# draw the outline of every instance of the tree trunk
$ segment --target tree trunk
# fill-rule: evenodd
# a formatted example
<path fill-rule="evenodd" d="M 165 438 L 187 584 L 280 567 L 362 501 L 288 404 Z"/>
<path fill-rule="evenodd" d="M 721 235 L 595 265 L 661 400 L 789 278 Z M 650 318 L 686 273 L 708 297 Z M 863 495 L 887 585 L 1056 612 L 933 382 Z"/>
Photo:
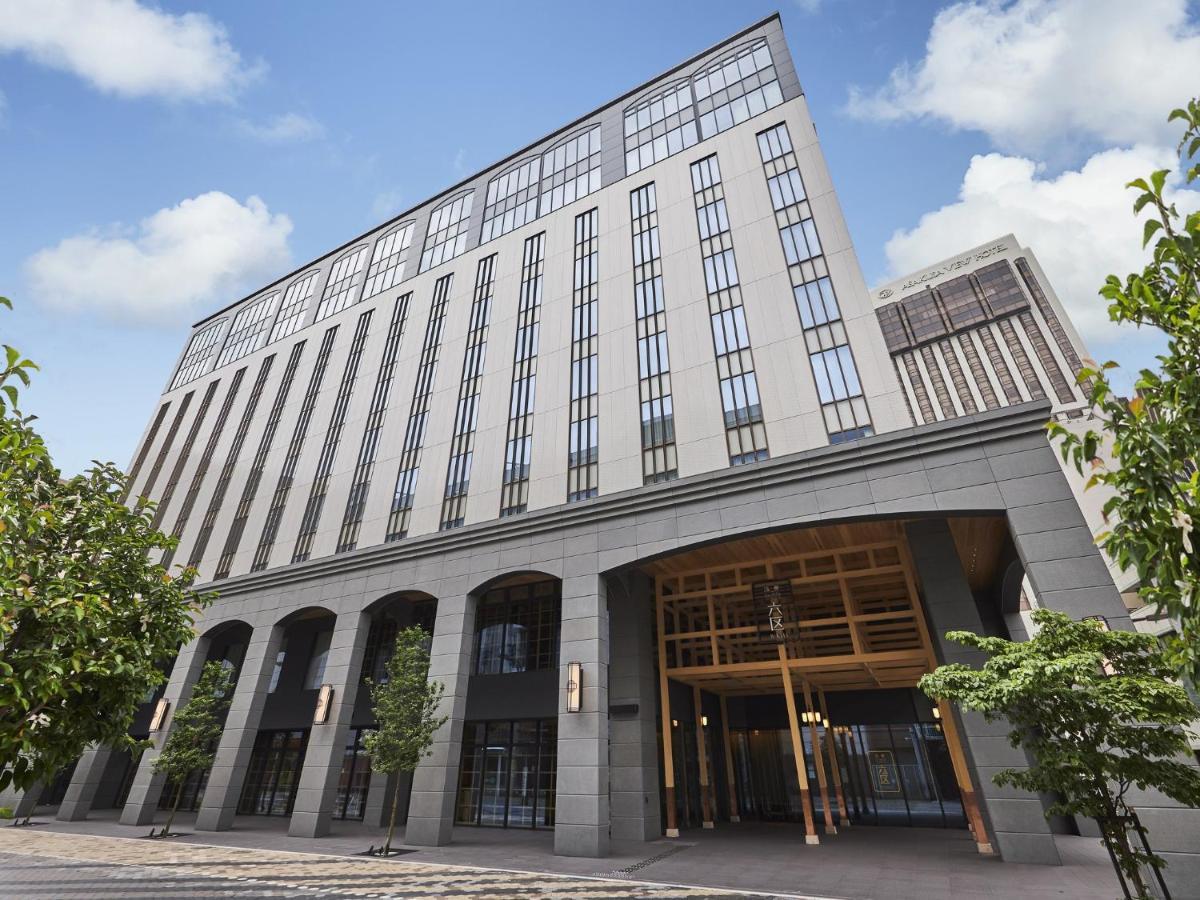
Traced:
<path fill-rule="evenodd" d="M 388 831 L 383 854 L 385 857 L 390 854 L 391 844 L 393 838 L 398 806 L 401 784 L 399 777 L 399 772 L 393 774 L 396 779 L 396 783 L 393 796 Z"/>
<path fill-rule="evenodd" d="M 180 779 L 175 794 L 175 798 L 166 823 L 163 829 L 161 836 L 165 838 L 169 836 L 171 826 L 181 800 L 184 784 L 186 779 Z"/>

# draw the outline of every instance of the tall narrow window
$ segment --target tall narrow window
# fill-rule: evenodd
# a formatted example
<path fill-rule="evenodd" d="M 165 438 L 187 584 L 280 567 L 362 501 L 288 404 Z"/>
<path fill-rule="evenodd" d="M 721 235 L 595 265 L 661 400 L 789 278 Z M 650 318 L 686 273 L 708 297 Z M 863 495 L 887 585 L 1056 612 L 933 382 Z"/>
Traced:
<path fill-rule="evenodd" d="M 123 502 L 127 500 L 132 491 L 140 472 L 151 449 L 171 404 L 169 400 L 161 406 L 141 447 L 126 479 L 125 487 L 122 497 Z"/>
<path fill-rule="evenodd" d="M 500 515 L 507 516 L 526 511 L 527 506 L 532 440 L 533 414 L 536 381 L 545 240 L 545 232 L 526 239 L 524 245 L 522 271 L 514 352 L 514 361 L 503 474 Z"/>
<path fill-rule="evenodd" d="M 293 346 L 254 457 L 215 571 L 213 579 L 222 579 L 229 575 L 244 532 L 250 511 L 253 505 L 281 418 L 282 412 L 287 402 L 306 341 L 300 340 Z"/>
<path fill-rule="evenodd" d="M 419 270 L 423 272 L 458 256 L 465 250 L 474 191 L 469 191 L 445 202 L 431 213 Z"/>
<path fill-rule="evenodd" d="M 535 157 L 520 162 L 493 178 L 488 183 L 484 208 L 481 243 L 489 241 L 533 221 L 538 215 L 539 158 Z"/>
<path fill-rule="evenodd" d="M 636 333 L 639 364 L 639 389 L 643 477 L 646 484 L 672 480 L 678 475 L 667 339 L 665 305 L 659 244 L 655 186 L 653 182 L 631 192 Z"/>
<path fill-rule="evenodd" d="M 856 439 L 873 433 L 869 412 L 819 239 L 786 125 L 781 124 L 758 134 L 758 143 L 781 240 L 826 428 L 831 444 Z"/>
<path fill-rule="evenodd" d="M 182 445 L 157 506 L 152 522 L 152 527 L 157 529 L 162 523 L 179 481 L 189 459 L 192 448 L 204 422 L 209 407 L 221 379 L 214 379 L 208 386 L 198 407 L 196 416 Z"/>
<path fill-rule="evenodd" d="M 379 238 L 374 246 L 363 292 L 363 299 L 368 299 L 394 286 L 403 280 L 406 264 L 406 252 L 411 245 L 414 226 L 411 221 L 396 227 Z"/>
<path fill-rule="evenodd" d="M 327 368 L 338 326 L 334 325 L 325 332 L 284 458 L 279 476 L 251 566 L 251 572 L 259 571 L 267 567 L 282 517 L 293 483 L 295 472 Z"/>
<path fill-rule="evenodd" d="M 751 346 L 746 323 L 732 238 L 726 208 L 724 190 L 717 156 L 713 155 L 692 164 L 691 172 L 716 362 L 730 464 L 739 465 L 769 457 Z"/>
<path fill-rule="evenodd" d="M 657 162 L 694 145 L 698 139 L 696 113 L 689 80 L 683 79 L 648 97 L 642 99 L 625 109 L 623 130 L 626 174 L 631 175 Z"/>
<path fill-rule="evenodd" d="M 542 155 L 540 199 L 540 215 L 545 215 L 599 190 L 601 183 L 601 159 L 600 126 L 596 125 L 567 139 Z"/>
<path fill-rule="evenodd" d="M 598 257 L 598 208 L 576 216 L 573 286 L 571 373 L 570 380 L 570 417 L 568 441 L 568 503 L 593 497 L 598 494 Z"/>
<path fill-rule="evenodd" d="M 333 466 L 340 443 L 341 436 L 357 379 L 364 346 L 368 336 L 373 310 L 367 310 L 359 316 L 331 414 L 313 478 L 293 553 L 292 562 L 300 562 L 309 559 L 318 528 Z"/>
<path fill-rule="evenodd" d="M 177 410 L 170 427 L 149 474 L 145 484 L 139 493 L 141 497 L 150 498 L 159 474 L 172 447 L 176 436 L 194 395 L 194 391 L 189 391 L 184 397 Z M 133 481 L 129 480 L 127 490 L 132 487 Z"/>
<path fill-rule="evenodd" d="M 453 273 L 440 277 L 436 282 L 419 363 L 393 496 L 385 541 L 400 540 L 407 536 L 419 472 L 420 461 L 429 409 L 441 346 L 446 308 L 453 280 Z"/>
<path fill-rule="evenodd" d="M 316 320 L 320 321 L 345 309 L 354 303 L 358 285 L 361 281 L 367 257 L 368 246 L 362 245 L 347 252 L 334 263 L 317 310 Z"/>
<path fill-rule="evenodd" d="M 279 314 L 272 328 L 269 341 L 273 343 L 294 333 L 302 327 L 307 310 L 314 294 L 318 271 L 313 271 L 295 279 L 285 291 Z"/>
<path fill-rule="evenodd" d="M 233 405 L 236 400 L 246 370 L 244 366 L 236 371 L 214 422 L 211 427 L 205 448 L 200 457 L 171 532 L 172 537 L 180 538 L 184 533 L 193 508 Z M 163 552 L 161 564 L 164 568 L 169 568 L 174 558 L 175 548 L 169 548 Z"/>
<path fill-rule="evenodd" d="M 446 530 L 464 525 L 473 454 L 473 443 L 477 422 L 480 391 L 485 358 L 491 304 L 494 290 L 496 255 L 494 254 L 479 261 L 465 350 L 441 516 L 440 530 Z"/>
<path fill-rule="evenodd" d="M 275 291 L 243 307 L 234 317 L 229 336 L 218 358 L 216 366 L 220 367 L 238 360 L 258 350 L 263 346 L 280 298 L 280 292 Z"/>
<path fill-rule="evenodd" d="M 231 444 L 188 560 L 188 566 L 198 566 L 203 559 L 217 518 L 219 514 L 239 457 L 275 358 L 274 353 L 263 360 Z"/>
<path fill-rule="evenodd" d="M 211 370 L 213 360 L 223 335 L 227 320 L 221 319 L 198 332 L 191 338 L 169 390 L 172 390 L 199 378 Z"/>
<path fill-rule="evenodd" d="M 406 325 L 412 292 L 401 295 L 395 302 L 384 348 L 361 441 L 338 540 L 337 553 L 355 550 L 379 445 L 379 440 L 390 397 L 398 355 Z"/>
<path fill-rule="evenodd" d="M 744 46 L 696 75 L 693 81 L 700 126 L 701 139 L 706 139 L 782 103 L 783 98 L 766 40 L 759 40 Z"/>

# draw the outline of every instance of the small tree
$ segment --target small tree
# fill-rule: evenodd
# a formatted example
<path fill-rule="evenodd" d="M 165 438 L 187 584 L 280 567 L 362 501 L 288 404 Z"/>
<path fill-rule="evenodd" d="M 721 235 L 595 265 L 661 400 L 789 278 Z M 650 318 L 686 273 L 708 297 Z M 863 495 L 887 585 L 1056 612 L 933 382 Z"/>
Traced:
<path fill-rule="evenodd" d="M 1112 528 L 1098 537 L 1099 543 L 1121 567 L 1137 571 L 1141 598 L 1179 623 L 1179 636 L 1169 645 L 1178 672 L 1200 686 L 1200 536 L 1194 531 L 1200 523 L 1200 313 L 1200 210 L 1183 216 L 1163 197 L 1169 171 L 1161 170 L 1127 185 L 1137 191 L 1133 213 L 1149 212 L 1143 230 L 1143 247 L 1154 241 L 1151 262 L 1141 271 L 1122 279 L 1110 274 L 1100 292 L 1109 302 L 1108 313 L 1114 322 L 1157 328 L 1168 337 L 1167 351 L 1158 357 L 1158 368 L 1139 371 L 1132 401 L 1117 395 L 1107 377 L 1115 362 L 1080 372 L 1080 382 L 1092 381 L 1091 402 L 1102 429 L 1076 434 L 1056 422 L 1049 425 L 1052 437 L 1062 440 L 1061 452 L 1080 472 L 1091 471 L 1087 485 L 1104 484 L 1114 492 L 1102 509 Z M 1185 130 L 1177 151 L 1186 184 L 1200 180 L 1200 101 L 1192 100 L 1186 109 L 1175 109 L 1167 119 L 1183 121 Z M 1099 458 L 1101 448 L 1111 448 L 1112 467 Z"/>
<path fill-rule="evenodd" d="M 0 791 L 9 785 L 26 790 L 77 758 L 91 744 L 134 746 L 127 730 L 143 697 L 165 679 L 158 662 L 172 657 L 180 645 L 191 640 L 195 612 L 212 599 L 192 592 L 193 568 L 173 576 L 149 558 L 175 543 L 152 526 L 152 504 L 125 505 L 125 476 L 111 464 L 99 463 L 82 475 L 64 479 L 29 417 L 18 410 L 19 387 L 28 385 L 35 365 L 7 344 L 0 359 Z M 0 306 L 11 308 L 10 301 L 0 296 Z"/>
<path fill-rule="evenodd" d="M 215 745 L 223 730 L 223 717 L 230 703 L 233 683 L 232 672 L 219 661 L 212 661 L 205 664 L 188 702 L 174 714 L 169 734 L 162 751 L 153 762 L 153 771 L 175 782 L 175 794 L 168 818 L 159 836 L 167 838 L 181 799 L 186 780 L 191 773 L 211 768 L 215 755 Z"/>
<path fill-rule="evenodd" d="M 364 745 L 370 757 L 372 770 L 393 776 L 414 771 L 422 758 L 429 755 L 434 733 L 448 718 L 436 714 L 444 691 L 442 682 L 428 680 L 429 659 L 428 636 L 420 627 L 409 627 L 398 632 L 393 654 L 386 667 L 387 678 L 375 683 L 369 682 L 377 729 L 364 737 Z M 387 837 L 380 854 L 386 856 L 390 853 L 399 802 L 400 783 L 397 777 L 392 799 Z"/>
<path fill-rule="evenodd" d="M 1012 745 L 1030 751 L 1034 763 L 1027 769 L 1007 769 L 994 775 L 995 783 L 1060 797 L 1046 815 L 1086 815 L 1097 820 L 1127 897 L 1148 897 L 1141 866 L 1149 865 L 1157 875 L 1166 862 L 1130 839 L 1131 828 L 1144 836 L 1125 799 L 1131 787 L 1155 789 L 1187 806 L 1200 805 L 1200 772 L 1177 758 L 1190 750 L 1184 729 L 1198 714 L 1183 688 L 1171 680 L 1175 672 L 1153 636 L 1128 631 L 1107 631 L 1096 621 L 1075 622 L 1061 613 L 1040 608 L 1032 616 L 1039 629 L 1029 641 L 1017 642 L 965 632 L 949 632 L 947 638 L 986 653 L 989 658 L 978 671 L 962 664 L 944 665 L 922 678 L 919 687 L 933 698 L 950 700 L 982 713 L 989 721 L 1007 720 L 1012 726 L 1008 736 Z"/>

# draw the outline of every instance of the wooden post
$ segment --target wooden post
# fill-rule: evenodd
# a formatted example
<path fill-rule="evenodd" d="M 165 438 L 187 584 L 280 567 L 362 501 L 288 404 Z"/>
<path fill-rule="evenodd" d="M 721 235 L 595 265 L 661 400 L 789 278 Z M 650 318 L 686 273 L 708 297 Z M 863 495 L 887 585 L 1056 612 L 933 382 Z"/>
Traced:
<path fill-rule="evenodd" d="M 702 826 L 706 829 L 714 829 L 712 788 L 710 783 L 707 744 L 702 707 L 702 692 L 698 686 L 693 685 L 693 701 L 697 739 L 697 752 L 701 800 Z"/>
<path fill-rule="evenodd" d="M 983 821 L 976 794 L 963 750 L 953 709 L 947 701 L 937 701 L 942 725 L 969 827 L 975 839 L 979 854 L 992 855 L 994 851 Z M 906 541 L 901 544 L 902 556 L 905 578 L 919 632 L 927 654 L 929 672 L 937 669 L 937 661 L 919 593 L 917 589 L 909 547 Z"/>
<path fill-rule="evenodd" d="M 661 582 L 657 580 L 655 596 L 658 649 L 660 702 L 662 729 L 664 788 L 666 813 L 665 834 L 668 838 L 679 838 L 677 819 L 672 726 L 666 656 L 665 620 L 662 597 Z"/>
<path fill-rule="evenodd" d="M 959 733 L 953 710 L 948 701 L 942 700 L 938 702 L 941 722 L 956 778 L 958 783 L 967 820 L 976 842 L 979 853 L 989 855 L 994 853 L 993 847 L 989 839 L 983 820 L 965 756 L 961 745 Z"/>
<path fill-rule="evenodd" d="M 740 819 L 731 739 L 728 720 L 727 701 L 725 695 L 720 695 L 720 713 L 722 725 L 726 774 L 731 823 L 739 823 Z"/>
<path fill-rule="evenodd" d="M 806 833 L 805 838 L 806 844 L 818 844 L 819 840 L 814 827 L 805 759 L 789 666 L 785 647 L 780 645 L 779 650 L 785 699 L 789 718 L 790 733 L 799 784 Z"/>
<path fill-rule="evenodd" d="M 818 688 L 817 694 L 820 711 L 823 721 L 825 737 L 825 749 L 832 775 L 839 811 L 839 825 L 847 828 L 850 823 L 836 750 L 832 728 L 832 724 L 829 719 L 824 691 Z"/>
<path fill-rule="evenodd" d="M 819 790 L 822 802 L 826 834 L 836 834 L 836 827 L 833 820 L 829 798 L 820 742 L 817 729 L 815 708 L 812 701 L 810 686 L 807 679 L 802 679 L 802 684 L 809 716 L 810 734 L 814 765 L 817 773 Z"/>

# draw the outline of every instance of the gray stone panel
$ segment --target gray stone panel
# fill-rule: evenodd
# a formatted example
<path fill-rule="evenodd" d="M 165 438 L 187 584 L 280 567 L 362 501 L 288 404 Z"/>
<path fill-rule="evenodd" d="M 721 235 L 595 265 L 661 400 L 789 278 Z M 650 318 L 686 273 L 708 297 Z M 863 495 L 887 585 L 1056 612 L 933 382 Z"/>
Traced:
<path fill-rule="evenodd" d="M 87 750 L 79 760 L 56 816 L 61 821 L 78 821 L 86 819 L 91 809 L 106 769 L 114 753 L 112 747 L 94 747 Z"/>

